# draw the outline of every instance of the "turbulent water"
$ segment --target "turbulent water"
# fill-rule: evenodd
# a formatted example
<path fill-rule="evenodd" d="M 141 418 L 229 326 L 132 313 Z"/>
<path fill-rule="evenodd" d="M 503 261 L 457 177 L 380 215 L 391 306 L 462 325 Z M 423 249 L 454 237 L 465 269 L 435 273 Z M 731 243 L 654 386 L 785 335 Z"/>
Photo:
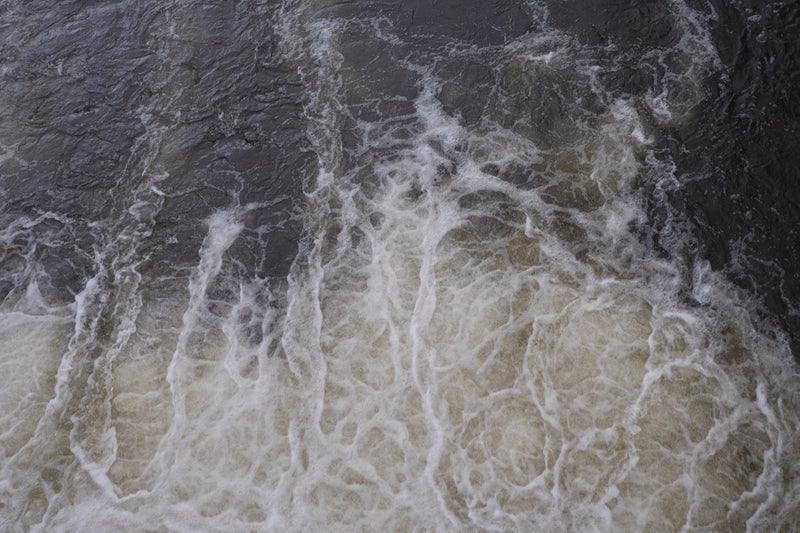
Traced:
<path fill-rule="evenodd" d="M 749 263 L 714 253 L 715 221 L 696 213 L 715 204 L 701 192 L 736 176 L 714 162 L 729 157 L 733 145 L 715 138 L 700 146 L 715 113 L 762 95 L 730 60 L 728 26 L 756 43 L 778 45 L 785 36 L 755 32 L 768 14 L 737 4 L 690 2 L 283 1 L 211 2 L 188 0 L 107 2 L 10 0 L 0 5 L 0 366 L 0 530 L 21 531 L 791 531 L 800 521 L 800 385 L 788 326 L 798 305 L 787 288 L 780 308 L 763 301 L 757 282 L 736 285 Z M 747 217 L 724 221 L 742 235 L 737 250 L 748 250 Z"/>

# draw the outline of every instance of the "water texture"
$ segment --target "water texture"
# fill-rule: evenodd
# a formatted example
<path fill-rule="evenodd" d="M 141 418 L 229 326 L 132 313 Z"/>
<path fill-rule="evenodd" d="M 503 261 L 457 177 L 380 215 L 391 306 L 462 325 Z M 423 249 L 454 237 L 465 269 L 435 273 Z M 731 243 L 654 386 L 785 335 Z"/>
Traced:
<path fill-rule="evenodd" d="M 685 1 L 587 2 L 190 1 L 10 2 L 0 5 L 0 392 L 0 529 L 13 531 L 791 531 L 800 520 L 800 389 L 793 351 L 797 341 L 797 204 L 794 183 L 797 10 L 785 5 Z"/>

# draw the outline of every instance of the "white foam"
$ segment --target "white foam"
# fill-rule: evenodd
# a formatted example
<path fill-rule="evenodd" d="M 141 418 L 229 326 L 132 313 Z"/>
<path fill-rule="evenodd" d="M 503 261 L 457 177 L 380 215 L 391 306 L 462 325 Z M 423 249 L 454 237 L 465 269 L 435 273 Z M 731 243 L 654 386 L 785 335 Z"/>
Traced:
<path fill-rule="evenodd" d="M 47 382 L 55 416 L 26 433 L 34 440 L 4 464 L 1 489 L 22 526 L 44 530 L 376 530 L 529 530 L 776 529 L 797 514 L 798 398 L 796 372 L 785 345 L 764 335 L 750 318 L 745 297 L 699 262 L 693 276 L 693 303 L 683 300 L 680 269 L 668 260 L 649 257 L 629 227 L 645 219 L 634 184 L 648 162 L 649 138 L 630 101 L 607 101 L 593 128 L 580 128 L 556 150 L 538 147 L 534 140 L 493 123 L 469 129 L 437 102 L 438 80 L 424 64 L 413 118 L 375 125 L 384 158 L 371 156 L 369 135 L 350 169 L 341 167 L 337 68 L 342 58 L 336 47 L 344 22 L 305 24 L 303 17 L 287 21 L 284 35 L 299 58 L 311 55 L 320 71 L 308 72 L 311 139 L 320 159 L 319 176 L 306 187 L 308 240 L 285 288 L 258 279 L 226 279 L 227 252 L 242 231 L 241 211 L 220 211 L 210 218 L 195 270 L 169 298 L 128 298 L 136 307 L 115 315 L 114 334 L 93 361 L 80 351 L 97 338 L 95 309 L 103 299 L 101 274 L 76 298 L 74 336 L 64 359 L 55 348 L 71 318 L 14 311 L 0 316 L 0 336 L 13 347 L 3 364 L 20 366 L 31 351 L 45 364 L 10 386 L 3 403 L 42 407 L 46 392 L 23 395 L 31 383 Z M 163 196 L 152 181 L 131 202 L 138 231 L 147 232 L 149 207 Z M 567 50 L 530 56 L 523 39 L 504 50 L 563 69 L 573 60 Z M 515 167 L 530 169 L 533 185 L 519 186 L 505 174 Z M 576 60 L 579 80 L 591 80 L 591 69 Z M 413 138 L 392 137 L 393 128 L 410 128 Z M 34 323 L 44 334 L 24 333 Z M 224 286 L 225 301 L 212 289 Z M 93 377 L 81 378 L 82 364 Z"/>

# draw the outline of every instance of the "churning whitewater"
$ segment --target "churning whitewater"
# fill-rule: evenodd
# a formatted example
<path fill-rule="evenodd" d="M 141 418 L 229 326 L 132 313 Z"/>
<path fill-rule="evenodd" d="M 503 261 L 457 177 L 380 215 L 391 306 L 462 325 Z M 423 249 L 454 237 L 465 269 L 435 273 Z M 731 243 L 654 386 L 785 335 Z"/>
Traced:
<path fill-rule="evenodd" d="M 178 0 L 143 10 L 145 46 L 155 59 L 129 120 L 138 122 L 106 205 L 68 212 L 48 203 L 24 213 L 8 210 L 0 237 L 8 288 L 0 310 L 0 444 L 0 529 L 15 531 L 790 531 L 800 520 L 800 391 L 797 369 L 784 335 L 756 318 L 752 296 L 732 285 L 700 259 L 686 261 L 693 240 L 675 212 L 659 230 L 659 247 L 647 239 L 646 190 L 656 199 L 678 185 L 672 160 L 659 146 L 660 131 L 690 120 L 709 76 L 721 67 L 707 28 L 714 11 L 664 1 L 667 27 L 657 43 L 618 51 L 610 43 L 586 44 L 551 25 L 546 3 L 521 4 L 469 40 L 450 36 L 446 21 L 403 31 L 388 6 L 310 1 L 241 5 L 227 20 L 235 31 L 203 41 L 204 4 Z M 215 92 L 203 93 L 205 70 L 184 68 L 207 52 L 202 43 L 227 43 L 225 50 L 244 72 L 270 62 L 274 77 L 265 82 L 209 67 Z M 61 249 L 64 262 L 86 275 L 63 295 L 41 249 Z M 287 275 L 257 266 L 289 253 L 280 235 L 303 228 Z M 638 90 L 609 87 L 608 75 L 634 68 L 653 77 Z M 287 165 L 298 169 L 297 187 L 253 189 L 251 181 L 271 182 Z M 27 168 L 24 151 L 3 137 L 1 168 Z M 231 111 L 219 96 L 251 81 L 255 96 Z M 24 12 L 3 15 L 21 36 L 26 32 Z M 253 173 L 237 172 L 235 158 L 255 158 Z M 259 101 L 260 84 L 282 84 Z M 245 124 L 251 111 L 264 125 Z M 69 56 L 54 70 L 73 69 Z"/>

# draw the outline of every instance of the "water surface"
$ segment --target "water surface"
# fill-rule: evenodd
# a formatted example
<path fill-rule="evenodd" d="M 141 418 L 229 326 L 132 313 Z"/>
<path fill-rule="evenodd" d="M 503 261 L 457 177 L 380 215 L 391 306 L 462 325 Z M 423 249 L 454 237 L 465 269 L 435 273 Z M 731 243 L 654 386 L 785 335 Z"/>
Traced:
<path fill-rule="evenodd" d="M 692 2 L 458 2 L 308 1 L 219 3 L 174 0 L 167 2 L 8 2 L 0 10 L 0 198 L 0 333 L 3 373 L 0 377 L 0 522 L 5 530 L 266 531 L 351 530 L 533 531 L 789 531 L 799 521 L 798 422 L 800 391 L 791 345 L 796 341 L 796 207 L 791 160 L 794 92 L 797 11 L 789 7 Z"/>

